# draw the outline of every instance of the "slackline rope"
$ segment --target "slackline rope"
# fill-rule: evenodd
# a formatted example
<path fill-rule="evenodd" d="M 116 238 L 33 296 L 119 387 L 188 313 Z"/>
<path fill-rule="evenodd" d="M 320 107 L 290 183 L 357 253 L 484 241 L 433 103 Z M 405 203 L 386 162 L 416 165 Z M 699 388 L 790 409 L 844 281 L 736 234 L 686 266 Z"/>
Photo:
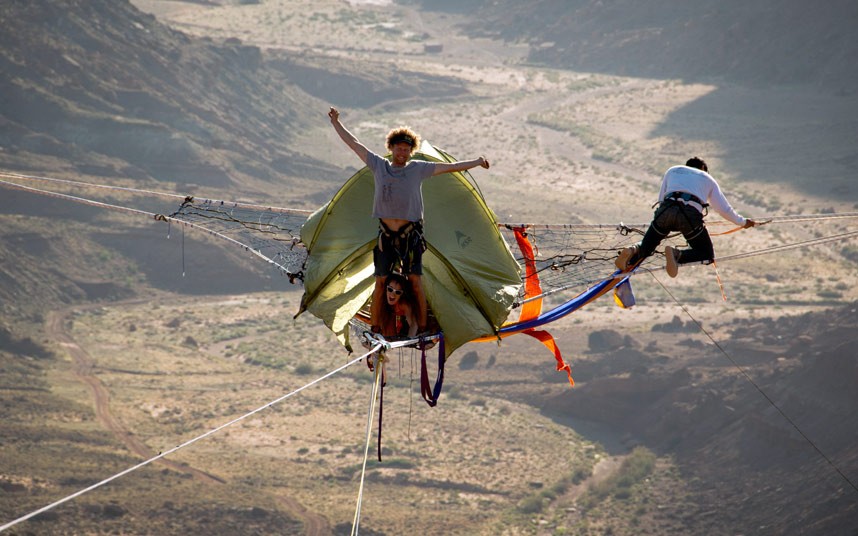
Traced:
<path fill-rule="evenodd" d="M 100 202 L 85 198 L 31 187 L 0 179 L 0 184 L 25 191 L 68 200 L 97 207 L 143 215 L 170 223 L 177 223 L 197 229 L 226 240 L 247 250 L 288 273 L 286 268 L 244 244 L 230 237 L 201 225 L 183 220 L 132 208 Z M 858 230 L 831 236 L 722 257 L 717 260 L 722 262 L 729 261 L 846 239 L 858 236 Z M 188 196 L 131 188 L 96 184 L 70 180 L 10 173 L 0 170 L 0 177 L 17 179 L 38 180 L 67 184 L 178 198 L 185 200 Z M 828 213 L 813 215 L 797 215 L 775 216 L 766 219 L 760 225 L 858 218 L 858 211 L 844 213 Z M 617 228 L 617 225 L 601 224 L 498 224 L 505 227 L 524 227 L 530 229 L 604 229 Z M 257 205 L 228 202 L 232 206 L 300 213 L 311 213 L 305 210 L 267 207 Z M 553 289 L 531 299 L 537 299 L 576 287 L 578 282 Z M 715 225 L 727 223 L 719 221 L 707 225 Z M 206 200 L 216 204 L 226 202 Z M 638 272 L 652 271 L 644 269 Z"/>
<path fill-rule="evenodd" d="M 385 359 L 382 353 L 376 352 L 373 358 L 374 362 L 373 370 L 375 376 L 368 410 L 365 440 L 365 446 L 359 487 L 354 517 L 351 532 L 351 536 L 357 536 L 359 532 L 359 527 L 365 479 L 366 468 L 368 460 L 368 454 L 372 436 L 372 426 L 375 409 L 375 406 L 383 376 L 382 367 L 383 369 Z"/>
<path fill-rule="evenodd" d="M 728 353 L 690 312 L 684 303 L 680 302 L 672 292 L 656 277 L 654 273 L 650 272 L 653 278 L 669 296 L 684 312 L 696 325 L 698 328 L 712 343 L 731 363 L 741 374 L 792 427 L 840 476 L 852 489 L 858 493 L 858 486 L 846 475 L 840 469 L 815 443 L 809 436 L 804 433 L 801 429 L 765 392 L 751 377 L 744 368 L 737 363 L 732 356 Z"/>
<path fill-rule="evenodd" d="M 99 482 L 39 509 L 5 524 L 0 527 L 1 532 L 17 524 L 104 485 L 120 477 L 130 473 L 179 450 L 203 439 L 275 405 L 288 398 L 338 373 L 363 359 L 368 357 L 382 349 L 381 343 L 374 345 L 371 350 L 301 387 L 245 414 L 196 437 L 159 454 L 134 466 L 120 472 Z"/>
<path fill-rule="evenodd" d="M 126 187 L 107 185 L 70 180 L 38 176 L 33 176 L 11 173 L 0 170 L 0 177 L 11 179 L 37 180 L 61 184 L 128 192 L 146 195 L 151 195 L 185 200 L 193 196 Z M 309 215 L 313 212 L 309 210 L 266 206 L 256 204 L 231 201 L 200 199 L 200 201 L 240 208 L 257 209 L 278 212 Z M 54 195 L 60 197 L 75 199 L 79 202 L 101 204 L 101 203 L 45 190 L 25 186 L 12 182 L 0 180 L 1 183 L 14 188 L 18 188 L 50 196 Z M 132 211 L 136 211 L 125 207 L 112 207 Z"/>
<path fill-rule="evenodd" d="M 717 262 L 721 263 L 780 252 L 833 242 L 858 237 L 858 231 L 851 231 L 843 233 L 795 243 L 771 247 L 717 258 Z M 631 276 L 646 273 L 652 274 L 656 271 L 660 271 L 665 268 L 649 268 L 639 267 L 627 275 Z M 545 296 L 549 294 L 570 288 L 575 285 L 569 285 L 562 288 L 554 289 L 551 291 L 545 292 L 540 296 Z M 692 264 L 714 264 L 714 262 L 706 261 L 702 261 L 698 263 L 689 263 Z M 608 280 L 615 276 L 610 276 Z M 539 298 L 537 297 L 530 300 Z"/>
<path fill-rule="evenodd" d="M 851 219 L 858 219 L 858 212 L 844 212 L 838 213 L 803 214 L 765 217 L 754 218 L 758 221 L 758 227 L 772 224 L 787 223 L 810 222 L 824 220 Z M 620 227 L 638 228 L 647 229 L 649 222 L 644 223 L 618 224 L 585 224 L 581 223 L 569 224 L 520 223 L 503 223 L 499 225 L 509 228 L 523 227 L 527 229 L 548 230 L 579 229 L 603 229 L 608 230 Z M 718 220 L 711 222 L 706 222 L 707 227 L 733 225 L 730 221 Z"/>
<path fill-rule="evenodd" d="M 137 209 L 110 204 L 72 195 L 40 189 L 11 182 L 0 179 L 0 184 L 8 186 L 12 188 L 47 196 L 68 200 L 79 203 L 96 207 L 142 215 L 154 218 L 157 214 Z M 0 176 L 5 176 L 1 172 Z"/>
<path fill-rule="evenodd" d="M 109 185 L 105 185 L 72 180 L 20 174 L 10 172 L 0 171 L 0 177 L 15 179 L 35 180 L 69 185 L 90 187 L 150 195 L 154 195 L 175 198 L 184 199 L 186 195 L 175 194 L 134 188 Z"/>
<path fill-rule="evenodd" d="M 286 267 L 262 254 L 257 250 L 242 243 L 229 236 L 195 223 L 164 215 L 127 207 L 105 203 L 72 195 L 49 191 L 0 180 L 0 185 L 5 185 L 12 188 L 75 202 L 100 208 L 141 215 L 170 224 L 177 224 L 199 230 L 227 241 L 248 251 L 287 274 L 292 274 Z M 177 196 L 185 200 L 186 196 Z M 4 176 L 1 171 L 0 176 Z"/>
<path fill-rule="evenodd" d="M 858 237 L 858 231 L 851 231 L 836 235 L 803 241 L 791 244 L 782 245 L 749 252 L 731 255 L 717 258 L 718 262 L 722 262 L 735 260 L 772 253 L 794 249 L 831 242 L 848 239 L 849 238 Z"/>
<path fill-rule="evenodd" d="M 186 199 L 185 195 L 141 189 L 100 184 L 41 176 L 22 174 L 0 170 L 0 177 L 21 180 L 36 180 L 54 183 L 121 191 L 181 199 Z M 836 219 L 845 219 L 858 218 L 858 212 L 846 212 L 844 213 L 825 213 L 813 215 L 790 215 L 759 218 L 761 224 L 803 222 Z M 524 227 L 530 229 L 556 230 L 569 229 L 614 229 L 618 226 L 614 224 L 555 224 L 533 223 L 500 223 L 505 227 Z M 215 203 L 222 203 L 237 207 L 260 208 L 267 210 L 310 214 L 312 211 L 307 210 L 271 207 L 227 201 L 206 200 Z M 50 195 L 56 193 L 27 187 L 16 183 L 0 180 L 0 183 L 10 186 Z M 708 226 L 729 224 L 727 221 L 707 222 Z M 649 223 L 629 224 L 635 227 L 646 227 Z M 72 198 L 63 194 L 56 194 L 63 197 Z M 84 201 L 89 201 L 82 198 L 75 198 Z M 115 207 L 124 209 L 126 207 Z"/>

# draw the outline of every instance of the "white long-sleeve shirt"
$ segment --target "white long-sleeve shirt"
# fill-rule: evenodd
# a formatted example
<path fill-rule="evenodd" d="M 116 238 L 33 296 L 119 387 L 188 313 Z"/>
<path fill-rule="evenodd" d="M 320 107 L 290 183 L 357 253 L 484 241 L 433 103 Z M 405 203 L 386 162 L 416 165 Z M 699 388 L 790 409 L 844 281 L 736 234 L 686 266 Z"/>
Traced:
<path fill-rule="evenodd" d="M 680 165 L 669 168 L 663 178 L 659 194 L 659 202 L 663 201 L 666 195 L 673 192 L 685 192 L 693 195 L 707 203 L 721 216 L 739 226 L 744 226 L 747 219 L 738 214 L 724 196 L 718 184 L 713 177 L 706 172 L 687 166 Z M 689 203 L 694 206 L 702 211 L 702 207 L 697 207 L 697 203 Z"/>

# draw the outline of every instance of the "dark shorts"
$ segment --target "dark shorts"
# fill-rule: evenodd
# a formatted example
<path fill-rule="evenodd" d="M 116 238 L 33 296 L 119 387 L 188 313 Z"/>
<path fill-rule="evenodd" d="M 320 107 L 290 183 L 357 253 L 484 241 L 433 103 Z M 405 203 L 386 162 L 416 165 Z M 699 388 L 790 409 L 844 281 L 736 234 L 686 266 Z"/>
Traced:
<path fill-rule="evenodd" d="M 425 248 L 422 232 L 422 227 L 416 222 L 405 234 L 391 233 L 386 233 L 384 229 L 380 229 L 377 242 L 373 252 L 373 257 L 376 277 L 385 277 L 398 268 L 405 275 L 411 274 L 422 275 L 422 254 Z"/>

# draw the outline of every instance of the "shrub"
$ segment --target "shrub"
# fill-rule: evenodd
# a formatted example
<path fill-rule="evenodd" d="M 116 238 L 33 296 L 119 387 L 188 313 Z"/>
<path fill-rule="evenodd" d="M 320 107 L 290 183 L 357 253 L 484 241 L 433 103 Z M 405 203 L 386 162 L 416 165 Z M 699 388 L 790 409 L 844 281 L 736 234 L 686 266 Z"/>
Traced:
<path fill-rule="evenodd" d="M 295 367 L 295 373 L 299 375 L 308 375 L 314 372 L 312 365 L 305 363 L 303 363 Z"/>
<path fill-rule="evenodd" d="M 541 512 L 543 508 L 543 498 L 539 495 L 532 495 L 523 499 L 518 505 L 518 510 L 522 513 L 529 514 L 533 514 Z"/>
<path fill-rule="evenodd" d="M 656 455 L 644 447 L 636 447 L 623 462 L 615 474 L 603 481 L 592 486 L 588 491 L 588 495 L 594 500 L 600 500 L 610 495 L 621 500 L 628 499 L 631 495 L 631 487 L 651 474 L 655 466 L 656 460 Z"/>

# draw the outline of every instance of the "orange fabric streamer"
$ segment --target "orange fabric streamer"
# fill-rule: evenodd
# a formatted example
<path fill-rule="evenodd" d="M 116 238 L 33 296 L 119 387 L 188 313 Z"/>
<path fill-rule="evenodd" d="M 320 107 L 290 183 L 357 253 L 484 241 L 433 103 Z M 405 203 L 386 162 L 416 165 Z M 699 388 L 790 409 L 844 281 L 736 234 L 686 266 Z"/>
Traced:
<path fill-rule="evenodd" d="M 525 277 L 524 282 L 525 288 L 524 303 L 520 313 L 519 322 L 523 322 L 531 320 L 537 317 L 542 311 L 542 298 L 534 299 L 528 302 L 527 300 L 542 293 L 541 287 L 536 268 L 534 254 L 532 246 L 525 233 L 526 228 L 523 226 L 512 228 L 519 249 L 523 255 L 525 264 Z"/>
<path fill-rule="evenodd" d="M 553 353 L 557 363 L 556 371 L 566 371 L 570 385 L 570 386 L 574 386 L 574 381 L 571 374 L 571 367 L 563 359 L 560 350 L 551 334 L 546 331 L 532 328 L 522 332 L 535 338 L 541 342 Z"/>

